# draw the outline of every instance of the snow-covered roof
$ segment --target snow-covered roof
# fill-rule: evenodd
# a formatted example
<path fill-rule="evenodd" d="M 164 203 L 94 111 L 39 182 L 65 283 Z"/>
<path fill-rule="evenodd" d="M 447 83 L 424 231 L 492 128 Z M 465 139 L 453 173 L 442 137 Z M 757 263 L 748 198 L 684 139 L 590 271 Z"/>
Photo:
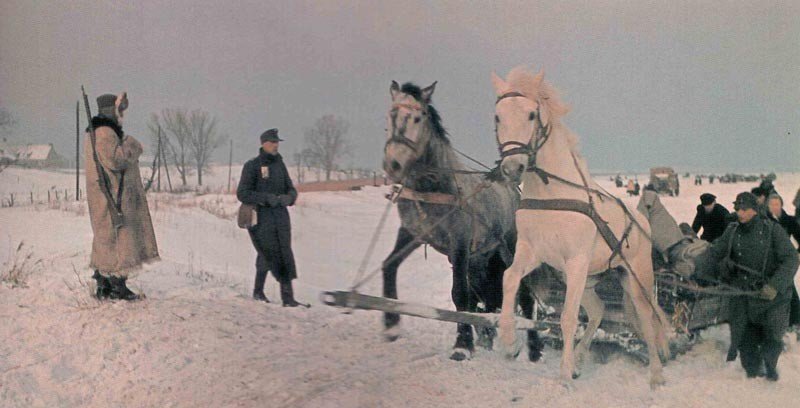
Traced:
<path fill-rule="evenodd" d="M 18 159 L 23 160 L 46 160 L 50 153 L 53 148 L 52 144 L 41 144 L 39 145 L 32 145 L 18 146 L 14 148 L 16 151 Z"/>

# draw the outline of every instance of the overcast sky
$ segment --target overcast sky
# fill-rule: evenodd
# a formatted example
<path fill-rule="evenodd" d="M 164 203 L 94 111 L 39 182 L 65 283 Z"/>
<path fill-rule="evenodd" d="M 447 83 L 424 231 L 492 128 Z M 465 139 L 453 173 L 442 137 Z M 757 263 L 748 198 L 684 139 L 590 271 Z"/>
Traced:
<path fill-rule="evenodd" d="M 683 169 L 796 170 L 800 168 L 800 1 L 729 1 L 531 1 L 517 2 L 315 1 L 136 1 L 130 2 L 1 0 L 0 5 L 0 105 L 14 112 L 19 122 L 15 136 L 37 142 L 52 142 L 70 158 L 73 154 L 75 104 L 83 83 L 93 100 L 100 93 L 128 91 L 131 105 L 124 125 L 127 132 L 147 140 L 145 124 L 150 113 L 169 107 L 201 108 L 217 116 L 222 131 L 234 139 L 237 162 L 255 155 L 261 131 L 276 126 L 285 140 L 280 149 L 286 158 L 301 147 L 304 130 L 323 114 L 334 114 L 349 120 L 355 152 L 344 164 L 376 168 L 380 164 L 391 80 L 416 82 L 423 86 L 439 80 L 434 99 L 455 146 L 487 163 L 497 159 L 493 133 L 494 95 L 489 76 L 492 69 L 503 75 L 520 63 L 543 68 L 574 109 L 563 121 L 579 135 L 583 152 L 593 170 L 639 170 L 661 164 Z M 227 158 L 227 145 L 216 157 Z"/>

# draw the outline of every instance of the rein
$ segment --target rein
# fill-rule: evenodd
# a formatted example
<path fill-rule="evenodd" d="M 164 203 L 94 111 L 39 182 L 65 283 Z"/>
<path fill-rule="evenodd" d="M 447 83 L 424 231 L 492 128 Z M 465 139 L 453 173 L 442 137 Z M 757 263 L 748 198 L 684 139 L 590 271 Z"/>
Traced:
<path fill-rule="evenodd" d="M 526 171 L 535 172 L 542 180 L 546 184 L 548 184 L 548 174 L 536 166 L 536 158 L 538 153 L 548 140 L 552 131 L 552 124 L 544 125 L 541 118 L 541 102 L 537 100 L 536 120 L 538 125 L 534 127 L 527 143 L 516 141 L 509 141 L 502 143 L 498 142 L 501 159 L 512 155 L 523 154 L 528 156 L 528 161 Z M 520 97 L 527 98 L 525 95 L 515 91 L 511 91 L 499 96 L 496 101 L 496 105 L 504 99 L 514 97 Z M 515 146 L 510 149 L 506 150 L 507 146 Z"/>
<path fill-rule="evenodd" d="M 540 112 L 541 102 L 537 100 L 537 106 L 536 117 L 538 124 L 533 130 L 528 142 L 510 141 L 500 144 L 498 139 L 501 159 L 516 154 L 528 154 L 528 162 L 525 172 L 533 172 L 539 176 L 543 183 L 548 184 L 550 177 L 566 185 L 583 190 L 587 193 L 588 203 L 577 200 L 555 199 L 540 200 L 536 199 L 523 199 L 520 204 L 520 209 L 569 211 L 584 214 L 592 220 L 598 232 L 609 247 L 612 253 L 608 261 L 610 267 L 614 258 L 618 256 L 625 265 L 644 294 L 651 308 L 662 324 L 666 325 L 653 302 L 652 296 L 633 271 L 632 267 L 622 251 L 621 243 L 628 239 L 629 234 L 634 224 L 652 245 L 652 238 L 638 222 L 621 200 L 603 191 L 591 188 L 577 161 L 575 154 L 571 152 L 572 161 L 582 181 L 582 185 L 568 180 L 548 172 L 536 166 L 536 158 L 539 151 L 549 139 L 552 129 L 551 123 L 546 126 L 542 123 Z M 595 206 L 592 193 L 597 194 L 602 201 L 604 197 L 614 199 L 623 210 L 630 224 L 626 225 L 622 238 L 618 239 L 610 229 L 607 222 L 602 219 Z M 518 92 L 512 91 L 499 96 L 496 101 L 496 105 L 505 98 L 526 96 Z M 508 150 L 503 150 L 508 146 L 517 146 Z"/>

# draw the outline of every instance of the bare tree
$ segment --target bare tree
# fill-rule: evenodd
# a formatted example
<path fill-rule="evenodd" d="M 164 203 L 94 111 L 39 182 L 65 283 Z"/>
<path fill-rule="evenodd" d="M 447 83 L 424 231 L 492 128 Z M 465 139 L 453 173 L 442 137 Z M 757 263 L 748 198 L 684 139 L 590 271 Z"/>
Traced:
<path fill-rule="evenodd" d="M 202 185 L 203 170 L 207 170 L 211 154 L 226 140 L 218 134 L 216 127 L 216 119 L 207 112 L 200 110 L 194 110 L 190 112 L 184 109 L 173 108 L 163 110 L 160 116 L 156 114 L 151 115 L 148 125 L 152 138 L 153 147 L 157 145 L 157 137 L 159 126 L 162 130 L 162 147 L 180 175 L 183 187 L 187 185 L 187 178 L 192 172 L 191 165 L 197 173 L 198 185 Z"/>
<path fill-rule="evenodd" d="M 198 185 L 202 185 L 202 171 L 208 167 L 210 156 L 222 143 L 225 139 L 218 134 L 216 127 L 216 119 L 204 111 L 198 110 L 194 110 L 189 114 L 188 121 L 189 127 L 191 131 L 189 138 L 189 149 L 192 154 L 198 178 Z"/>
<path fill-rule="evenodd" d="M 325 115 L 316 121 L 313 127 L 306 130 L 304 140 L 304 150 L 307 154 L 306 160 L 324 170 L 325 174 L 326 180 L 330 180 L 331 172 L 336 169 L 338 160 L 344 156 L 350 154 L 351 148 L 349 141 L 346 137 L 349 128 L 349 124 L 346 120 L 330 115 Z"/>
<path fill-rule="evenodd" d="M 180 175 L 183 187 L 187 185 L 187 177 L 190 171 L 189 167 L 189 153 L 192 128 L 189 122 L 189 115 L 185 109 L 172 108 L 174 109 L 164 109 L 161 114 L 160 122 L 163 122 L 162 142 L 165 147 L 169 157 Z"/>
<path fill-rule="evenodd" d="M 8 109 L 0 107 L 0 134 L 4 137 L 8 136 L 11 134 L 17 123 L 17 122 L 12 113 Z"/>

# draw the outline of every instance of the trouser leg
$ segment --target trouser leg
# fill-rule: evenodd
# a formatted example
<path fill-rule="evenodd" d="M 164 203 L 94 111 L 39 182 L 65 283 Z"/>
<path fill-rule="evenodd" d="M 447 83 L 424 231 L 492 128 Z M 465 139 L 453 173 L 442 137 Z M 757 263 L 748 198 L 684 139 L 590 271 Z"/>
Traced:
<path fill-rule="evenodd" d="M 761 345 L 763 341 L 763 334 L 759 327 L 748 322 L 743 331 L 739 346 L 740 359 L 742 366 L 746 372 L 748 378 L 752 378 L 758 376 L 761 372 L 762 364 L 763 360 L 761 352 Z"/>

